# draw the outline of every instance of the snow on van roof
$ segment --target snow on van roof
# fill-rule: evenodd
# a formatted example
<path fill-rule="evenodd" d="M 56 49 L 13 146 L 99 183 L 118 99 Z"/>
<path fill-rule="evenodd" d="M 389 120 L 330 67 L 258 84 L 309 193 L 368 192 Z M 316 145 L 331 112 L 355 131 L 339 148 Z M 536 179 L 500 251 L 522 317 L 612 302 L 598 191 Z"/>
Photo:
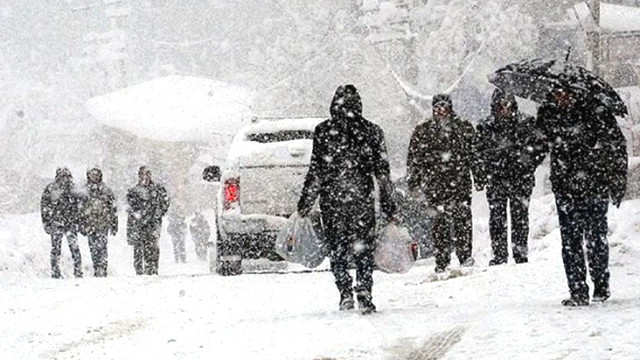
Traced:
<path fill-rule="evenodd" d="M 189 76 L 166 76 L 87 100 L 86 106 L 89 112 L 102 124 L 120 129 L 148 139 L 163 141 L 208 141 L 212 134 L 224 134 L 233 135 L 244 125 L 249 123 L 251 95 L 245 88 L 216 80 Z"/>
<path fill-rule="evenodd" d="M 328 118 L 324 117 L 301 117 L 299 118 L 275 118 L 259 119 L 257 122 L 247 126 L 241 130 L 244 133 L 252 133 L 256 134 L 263 133 L 269 133 L 281 131 L 292 130 L 296 131 L 299 130 L 314 130 L 317 124 Z"/>

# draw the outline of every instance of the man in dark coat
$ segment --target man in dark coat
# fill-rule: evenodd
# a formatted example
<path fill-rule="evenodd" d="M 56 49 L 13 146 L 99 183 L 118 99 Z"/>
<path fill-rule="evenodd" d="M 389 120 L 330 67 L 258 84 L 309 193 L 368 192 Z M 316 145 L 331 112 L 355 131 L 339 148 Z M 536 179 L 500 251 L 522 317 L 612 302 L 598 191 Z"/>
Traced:
<path fill-rule="evenodd" d="M 191 237 L 195 244 L 195 250 L 198 258 L 202 260 L 206 260 L 207 256 L 207 244 L 209 240 L 211 233 L 210 225 L 209 224 L 202 213 L 197 212 L 191 222 L 190 227 Z"/>
<path fill-rule="evenodd" d="M 594 100 L 587 101 L 566 90 L 556 89 L 538 111 L 538 126 L 545 135 L 550 147 L 551 165 L 550 178 L 557 205 L 562 241 L 562 255 L 570 293 L 570 298 L 563 300 L 562 304 L 566 306 L 585 306 L 589 304 L 589 288 L 586 282 L 586 267 L 582 239 L 586 240 L 588 264 L 594 291 L 592 301 L 601 303 L 610 297 L 608 261 L 607 222 L 608 202 L 610 198 L 615 206 L 619 206 L 625 194 L 628 156 L 626 150 L 626 141 L 614 117 L 608 109 Z"/>
<path fill-rule="evenodd" d="M 47 185 L 41 197 L 41 217 L 45 232 L 51 236 L 52 247 L 50 256 L 52 276 L 54 278 L 61 278 L 61 274 L 59 264 L 61 254 L 62 238 L 66 236 L 74 265 L 74 275 L 79 278 L 83 276 L 82 267 L 81 255 L 77 240 L 77 234 L 79 222 L 79 196 L 76 191 L 71 172 L 65 167 L 57 168 L 54 182 Z"/>
<path fill-rule="evenodd" d="M 355 290 L 360 311 L 365 315 L 376 311 L 372 298 L 374 260 L 376 216 L 374 202 L 374 177 L 380 188 L 381 211 L 388 221 L 392 220 L 396 211 L 392 197 L 393 191 L 384 135 L 380 127 L 362 118 L 362 105 L 360 96 L 353 85 L 338 86 L 330 107 L 331 118 L 319 124 L 315 129 L 310 167 L 306 177 L 301 197 L 298 204 L 298 211 L 301 216 L 308 216 L 318 196 L 325 233 L 330 251 L 331 269 L 335 277 L 335 282 L 340 293 L 340 310 L 354 309 L 353 290 Z M 349 256 L 353 256 L 356 267 L 356 286 L 352 289 L 352 279 L 348 272 Z"/>
<path fill-rule="evenodd" d="M 127 197 L 128 207 L 127 237 L 128 243 L 134 247 L 134 267 L 137 275 L 158 275 L 159 249 L 158 242 L 161 234 L 162 224 L 162 218 L 168 210 L 170 202 L 168 195 L 164 187 L 152 181 L 151 172 L 147 167 L 141 166 L 138 172 L 139 181 L 137 185 L 128 190 Z"/>
<path fill-rule="evenodd" d="M 109 232 L 113 237 L 118 232 L 117 204 L 112 191 L 103 182 L 103 174 L 100 168 L 95 167 L 87 171 L 87 182 L 83 190 L 80 212 L 81 218 L 81 224 L 80 229 L 82 234 L 88 237 L 88 242 L 93 263 L 94 272 L 94 276 L 99 277 L 107 277 L 108 254 L 107 247 Z"/>
<path fill-rule="evenodd" d="M 435 272 L 444 272 L 449 265 L 451 258 L 451 249 L 454 245 L 460 265 L 471 266 L 475 263 L 472 257 L 472 216 L 471 211 L 473 146 L 475 139 L 475 130 L 470 123 L 459 118 L 453 110 L 452 102 L 449 95 L 441 94 L 433 97 L 433 117 L 417 126 L 411 138 L 407 159 L 408 185 L 411 196 L 418 201 L 424 201 L 434 213 L 432 232 L 436 261 Z"/>
<path fill-rule="evenodd" d="M 528 211 L 530 198 L 535 182 L 534 172 L 546 155 L 548 149 L 543 137 L 535 126 L 535 118 L 519 113 L 515 97 L 496 88 L 492 96 L 491 115 L 482 121 L 477 127 L 476 160 L 475 184 L 479 191 L 487 185 L 487 198 L 490 210 L 490 232 L 493 258 L 488 265 L 506 264 L 508 259 L 507 208 L 508 203 L 511 217 L 511 236 L 513 257 L 516 263 L 528 263 L 528 242 L 529 222 Z"/>

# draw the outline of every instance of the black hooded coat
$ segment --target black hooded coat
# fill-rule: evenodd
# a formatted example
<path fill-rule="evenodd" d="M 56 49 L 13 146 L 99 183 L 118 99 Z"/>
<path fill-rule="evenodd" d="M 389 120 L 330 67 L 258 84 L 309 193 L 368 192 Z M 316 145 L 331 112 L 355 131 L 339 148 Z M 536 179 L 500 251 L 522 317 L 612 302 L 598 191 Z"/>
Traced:
<path fill-rule="evenodd" d="M 43 225 L 46 233 L 51 234 L 54 232 L 77 232 L 79 224 L 79 210 L 80 198 L 77 192 L 70 173 L 67 168 L 58 168 L 56 172 L 55 180 L 46 186 L 41 198 L 41 216 Z"/>
<path fill-rule="evenodd" d="M 355 87 L 348 85 L 337 89 L 330 108 L 331 118 L 317 125 L 314 134 L 313 147 L 310 165 L 298 205 L 298 210 L 301 215 L 308 215 L 318 197 L 323 221 L 326 227 L 339 222 L 348 225 L 356 220 L 372 233 L 375 227 L 374 177 L 380 189 L 380 200 L 381 210 L 387 219 L 392 218 L 397 210 L 392 198 L 393 188 L 390 178 L 390 170 L 384 136 L 381 128 L 362 117 L 362 104 Z"/>
<path fill-rule="evenodd" d="M 83 194 L 80 208 L 81 222 L 81 231 L 83 235 L 96 234 L 107 234 L 110 230 L 113 235 L 117 233 L 118 228 L 117 205 L 115 197 L 112 191 L 102 181 L 102 171 L 97 168 L 93 168 L 88 172 L 95 172 L 99 174 L 99 179 L 95 182 L 88 180 L 83 190 Z"/>

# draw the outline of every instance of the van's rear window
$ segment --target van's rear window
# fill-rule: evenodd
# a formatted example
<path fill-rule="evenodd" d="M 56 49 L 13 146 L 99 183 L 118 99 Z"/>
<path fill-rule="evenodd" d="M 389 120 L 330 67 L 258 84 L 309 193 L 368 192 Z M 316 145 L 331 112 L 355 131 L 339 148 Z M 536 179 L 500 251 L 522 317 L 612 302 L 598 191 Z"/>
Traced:
<path fill-rule="evenodd" d="M 246 137 L 248 141 L 251 141 L 263 143 L 269 143 L 282 142 L 294 140 L 307 139 L 313 139 L 313 132 L 306 130 L 289 130 L 285 131 L 281 131 L 268 133 L 259 133 L 247 134 Z"/>

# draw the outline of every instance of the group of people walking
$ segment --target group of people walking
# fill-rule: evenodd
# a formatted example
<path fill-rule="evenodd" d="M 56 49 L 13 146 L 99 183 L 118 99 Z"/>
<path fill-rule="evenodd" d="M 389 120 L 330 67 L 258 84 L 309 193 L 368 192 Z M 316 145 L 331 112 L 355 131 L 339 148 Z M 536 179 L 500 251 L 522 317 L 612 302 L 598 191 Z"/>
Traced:
<path fill-rule="evenodd" d="M 81 189 L 76 189 L 70 169 L 66 168 L 57 169 L 54 181 L 46 186 L 41 198 L 41 216 L 45 232 L 51 236 L 52 245 L 51 252 L 51 274 L 53 278 L 61 278 L 60 265 L 62 239 L 66 236 L 74 264 L 74 277 L 83 277 L 81 253 L 78 244 L 78 232 L 87 237 L 93 263 L 94 277 L 107 277 L 108 254 L 107 247 L 109 235 L 114 236 L 118 231 L 117 201 L 111 189 L 104 184 L 101 169 L 95 167 L 87 171 L 87 182 Z M 133 248 L 134 267 L 137 274 L 153 275 L 158 273 L 159 250 L 158 243 L 162 226 L 162 219 L 169 207 L 170 200 L 165 188 L 153 181 L 151 171 L 143 165 L 138 172 L 138 183 L 128 190 L 126 197 L 128 207 L 127 232 L 127 241 Z"/>
<path fill-rule="evenodd" d="M 490 233 L 493 256 L 488 265 L 506 264 L 508 260 L 508 217 L 511 221 L 512 256 L 516 263 L 528 263 L 529 202 L 535 183 L 534 172 L 550 152 L 551 181 L 558 211 L 562 241 L 562 255 L 571 296 L 561 302 L 566 306 L 589 305 L 589 289 L 586 283 L 586 266 L 582 245 L 586 239 L 589 269 L 594 288 L 592 301 L 604 301 L 610 296 L 608 263 L 607 214 L 609 199 L 618 207 L 625 193 L 628 157 L 625 140 L 612 113 L 593 99 L 582 99 L 569 90 L 559 87 L 551 90 L 535 118 L 519 112 L 515 96 L 496 89 L 491 98 L 491 115 L 475 126 L 456 115 L 450 95 L 440 94 L 433 97 L 432 108 L 433 116 L 417 126 L 410 140 L 407 162 L 407 179 L 410 201 L 423 203 L 433 221 L 432 232 L 435 254 L 435 272 L 447 271 L 453 249 L 462 266 L 473 266 L 475 262 L 472 256 L 472 183 L 479 192 L 486 189 L 490 212 Z M 355 308 L 354 291 L 361 313 L 368 314 L 376 311 L 372 298 L 375 239 L 374 177 L 379 187 L 381 211 L 386 222 L 398 221 L 383 130 L 362 116 L 362 103 L 359 93 L 353 85 L 338 86 L 330 107 L 331 118 L 319 124 L 315 129 L 311 162 L 298 205 L 298 214 L 308 217 L 318 197 L 330 257 L 331 267 L 340 296 L 339 310 L 349 310 Z M 356 267 L 355 287 L 347 268 L 352 257 Z"/>

